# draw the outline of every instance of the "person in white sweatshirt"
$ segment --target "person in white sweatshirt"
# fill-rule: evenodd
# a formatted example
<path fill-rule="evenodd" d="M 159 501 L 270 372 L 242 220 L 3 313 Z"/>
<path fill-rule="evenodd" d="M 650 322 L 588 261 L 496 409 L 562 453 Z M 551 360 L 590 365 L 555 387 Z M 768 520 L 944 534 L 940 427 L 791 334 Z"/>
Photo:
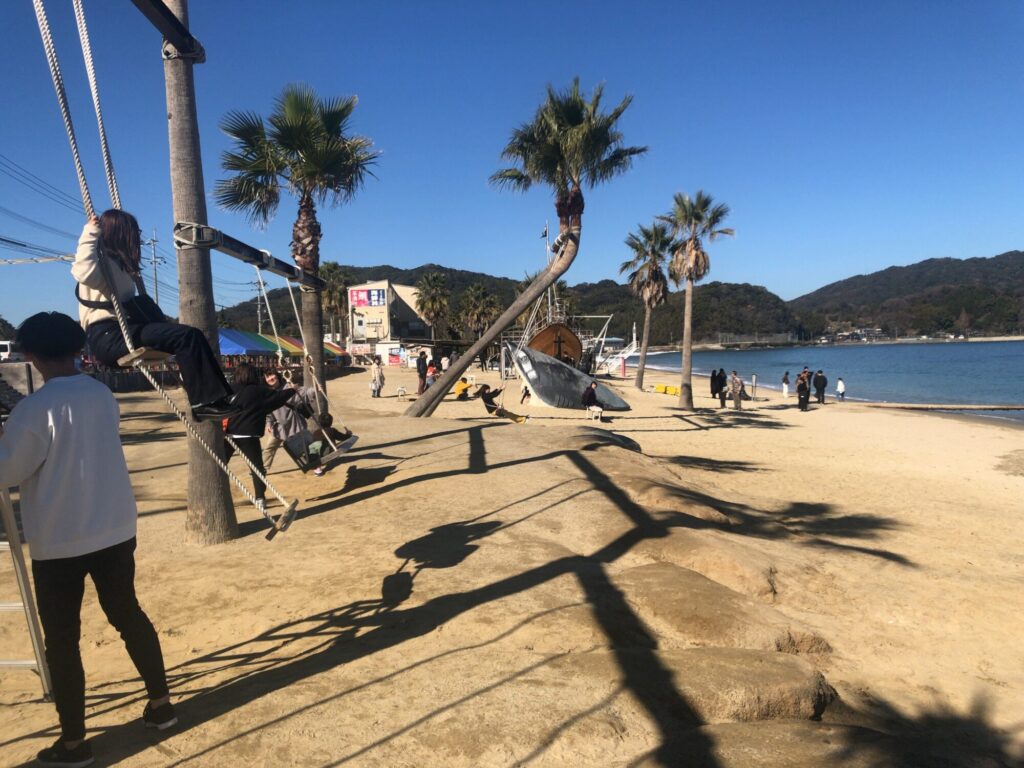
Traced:
<path fill-rule="evenodd" d="M 116 400 L 104 385 L 76 371 L 75 360 L 85 343 L 85 332 L 71 317 L 58 313 L 39 313 L 27 319 L 17 330 L 15 347 L 41 372 L 45 385 L 14 406 L 0 439 L 0 487 L 20 486 L 21 518 L 31 557 L 36 597 L 45 640 L 45 654 L 52 678 L 53 696 L 61 728 L 61 738 L 37 755 L 41 765 L 85 767 L 93 762 L 91 747 L 85 739 L 85 679 L 79 647 L 81 610 L 86 575 L 92 578 L 102 610 L 119 633 L 147 688 L 149 700 L 142 715 L 145 726 L 164 730 L 178 722 L 170 698 L 158 634 L 136 599 L 134 584 L 137 510 L 119 437 L 119 412 Z"/>

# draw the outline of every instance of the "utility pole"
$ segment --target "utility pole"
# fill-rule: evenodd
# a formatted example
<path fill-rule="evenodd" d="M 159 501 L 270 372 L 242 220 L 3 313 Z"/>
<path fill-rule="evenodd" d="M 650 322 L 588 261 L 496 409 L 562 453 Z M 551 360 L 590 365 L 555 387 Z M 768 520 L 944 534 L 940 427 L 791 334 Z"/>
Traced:
<path fill-rule="evenodd" d="M 153 273 L 153 289 L 154 301 L 159 305 L 159 288 L 157 278 L 157 270 L 158 260 L 156 247 L 157 243 L 156 228 L 154 227 L 152 238 L 144 243 L 151 246 L 151 262 Z"/>
<path fill-rule="evenodd" d="M 263 332 L 263 318 L 261 297 L 259 293 L 259 288 L 257 283 L 257 296 L 256 300 L 257 308 L 258 332 L 261 336 Z"/>

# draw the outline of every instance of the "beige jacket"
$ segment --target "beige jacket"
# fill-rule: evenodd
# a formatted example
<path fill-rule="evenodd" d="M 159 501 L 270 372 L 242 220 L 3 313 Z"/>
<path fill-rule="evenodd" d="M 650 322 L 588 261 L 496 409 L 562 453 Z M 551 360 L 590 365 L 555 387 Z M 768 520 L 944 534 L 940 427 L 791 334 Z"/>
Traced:
<path fill-rule="evenodd" d="M 99 265 L 99 225 L 87 221 L 80 237 L 71 273 L 79 285 L 79 295 L 83 300 L 98 302 L 108 302 L 110 292 Z M 114 281 L 118 299 L 124 301 L 133 297 L 136 292 L 135 284 L 129 274 L 119 267 L 115 261 L 108 260 L 109 271 Z M 93 309 L 79 303 L 79 317 L 83 329 L 87 329 L 92 323 L 115 318 L 113 312 L 101 309 Z"/>

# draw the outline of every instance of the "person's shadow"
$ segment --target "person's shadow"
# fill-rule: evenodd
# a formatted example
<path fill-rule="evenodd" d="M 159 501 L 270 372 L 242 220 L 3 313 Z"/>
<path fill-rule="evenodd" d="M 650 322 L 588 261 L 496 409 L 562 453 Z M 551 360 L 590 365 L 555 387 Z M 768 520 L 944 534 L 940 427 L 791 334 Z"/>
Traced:
<path fill-rule="evenodd" d="M 403 544 L 395 550 L 395 555 L 404 560 L 396 572 L 385 577 L 382 583 L 382 608 L 391 609 L 412 596 L 414 578 L 425 568 L 450 568 L 458 565 L 480 547 L 472 541 L 484 538 L 502 525 L 500 521 L 475 522 L 463 521 L 435 527 L 428 534 Z M 411 562 L 414 566 L 412 572 L 405 569 Z"/>

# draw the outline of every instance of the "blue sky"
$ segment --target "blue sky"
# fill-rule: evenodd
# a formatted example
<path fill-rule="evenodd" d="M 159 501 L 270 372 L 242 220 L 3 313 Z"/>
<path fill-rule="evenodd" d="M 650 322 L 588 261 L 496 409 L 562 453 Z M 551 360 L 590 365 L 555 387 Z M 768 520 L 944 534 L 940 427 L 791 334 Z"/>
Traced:
<path fill-rule="evenodd" d="M 544 264 L 541 230 L 554 215 L 550 192 L 539 188 L 524 195 L 499 191 L 487 183 L 512 128 L 531 117 L 548 83 L 563 88 L 578 74 L 585 89 L 603 81 L 609 106 L 629 92 L 635 100 L 620 123 L 628 143 L 651 148 L 628 174 L 588 193 L 581 252 L 567 277 L 570 283 L 616 278 L 626 234 L 668 209 L 674 192 L 704 189 L 729 206 L 737 237 L 711 245 L 712 280 L 755 283 L 789 299 L 845 277 L 933 257 L 989 256 L 1023 247 L 1024 4 L 1007 0 L 850 3 L 806 2 L 590 2 L 444 3 L 220 0 L 191 3 L 191 27 L 209 55 L 195 71 L 206 188 L 220 178 L 219 157 L 227 145 L 217 123 L 231 108 L 269 114 L 274 98 L 288 82 L 308 82 L 323 95 L 359 95 L 353 129 L 372 138 L 382 154 L 376 173 L 352 204 L 322 211 L 324 259 L 360 265 L 416 266 L 428 262 L 519 278 Z M 127 0 L 85 0 L 105 115 L 125 208 L 135 213 L 147 234 L 155 228 L 163 255 L 161 303 L 176 300 L 164 89 L 159 36 Z M 3 158 L 77 197 L 74 172 L 29 0 L 0 3 L 0 72 L 7 103 L 0 124 L 0 236 L 71 251 L 74 240 L 21 221 L 19 215 L 69 233 L 79 232 L 83 217 L 16 182 Z M 47 4 L 97 207 L 107 203 L 95 129 L 70 3 L 49 0 Z M 0 315 L 15 322 L 41 309 L 75 310 L 67 265 L 0 266 Z M 287 259 L 294 203 L 287 199 L 267 231 L 253 230 L 242 216 L 210 207 L 210 224 Z M 215 257 L 216 300 L 227 306 L 252 296 L 252 269 L 224 257 Z M 0 248 L 0 259 L 20 255 Z"/>

